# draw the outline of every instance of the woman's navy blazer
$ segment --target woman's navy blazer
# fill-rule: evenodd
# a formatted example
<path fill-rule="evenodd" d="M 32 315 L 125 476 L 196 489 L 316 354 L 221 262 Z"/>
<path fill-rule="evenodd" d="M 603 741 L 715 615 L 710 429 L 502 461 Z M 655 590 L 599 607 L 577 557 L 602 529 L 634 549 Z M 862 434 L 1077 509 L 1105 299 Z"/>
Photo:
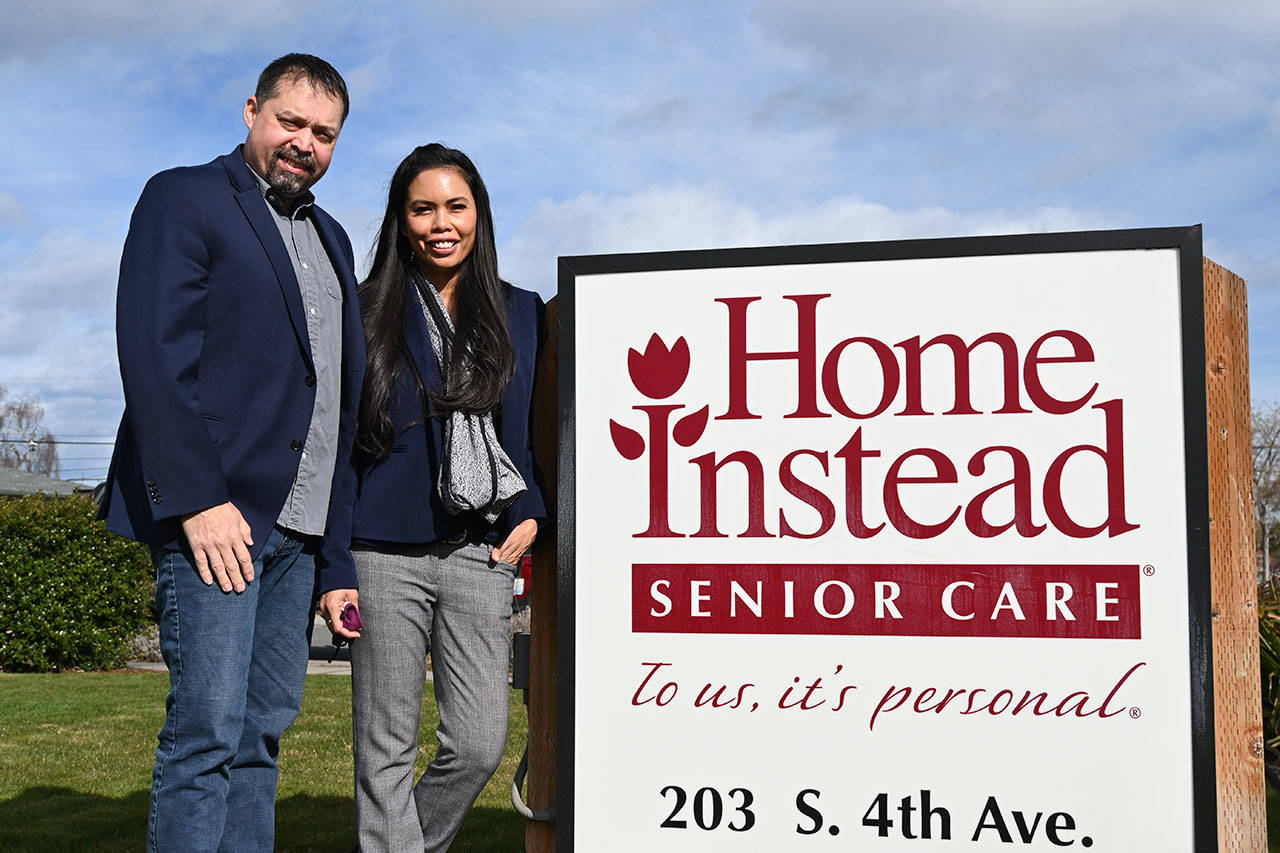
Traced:
<path fill-rule="evenodd" d="M 444 425 L 440 417 L 423 418 L 423 400 L 412 372 L 403 361 L 397 368 L 390 400 L 390 413 L 398 432 L 387 459 L 376 461 L 356 451 L 351 461 L 357 476 L 343 479 L 352 487 L 334 509 L 330 533 L 339 534 L 340 516 L 349 519 L 348 539 L 415 545 L 452 538 L 466 527 L 467 519 L 449 514 L 440 501 L 437 488 Z M 507 285 L 508 330 L 516 353 L 515 372 L 493 417 L 500 444 L 526 482 L 527 489 L 495 524 L 494 529 L 502 539 L 520 521 L 547 517 L 544 485 L 533 461 L 530 434 L 531 400 L 543 310 L 542 300 L 535 293 Z M 411 283 L 406 282 L 405 338 L 409 353 L 428 390 L 441 386 L 441 371 L 429 341 L 426 319 Z M 322 578 L 322 590 L 357 586 L 353 560 L 344 566 L 332 565 L 328 577 Z"/>

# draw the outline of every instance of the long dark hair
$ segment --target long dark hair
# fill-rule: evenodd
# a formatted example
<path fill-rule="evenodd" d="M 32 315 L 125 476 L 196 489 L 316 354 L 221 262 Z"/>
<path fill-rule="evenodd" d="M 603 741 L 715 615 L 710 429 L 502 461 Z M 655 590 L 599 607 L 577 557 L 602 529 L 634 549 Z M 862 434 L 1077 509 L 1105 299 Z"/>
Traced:
<path fill-rule="evenodd" d="M 386 458 L 398 429 L 389 415 L 391 394 L 398 370 L 410 369 L 423 398 L 425 418 L 428 399 L 437 411 L 489 412 L 497 407 L 514 371 L 515 353 L 507 325 L 506 305 L 510 285 L 499 279 L 490 198 L 477 169 L 464 153 L 435 142 L 415 149 L 398 166 L 390 182 L 387 203 L 369 274 L 360 287 L 363 321 L 368 357 L 357 427 L 357 447 L 376 458 Z M 404 334 L 405 310 L 421 310 L 408 275 L 417 263 L 402 228 L 409 185 L 421 172 L 440 168 L 454 169 L 467 181 L 476 205 L 477 224 L 472 251 L 460 266 L 457 290 L 455 332 L 448 375 L 462 378 L 465 359 L 467 383 L 428 394 L 418 369 L 409 357 Z"/>

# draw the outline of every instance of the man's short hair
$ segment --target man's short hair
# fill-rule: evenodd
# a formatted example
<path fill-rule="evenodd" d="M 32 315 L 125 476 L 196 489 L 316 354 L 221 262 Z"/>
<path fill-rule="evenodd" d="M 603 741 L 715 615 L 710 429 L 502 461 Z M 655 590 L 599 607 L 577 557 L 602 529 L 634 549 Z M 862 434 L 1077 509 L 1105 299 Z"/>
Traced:
<path fill-rule="evenodd" d="M 260 104 L 275 96 L 281 80 L 305 80 L 313 86 L 340 100 L 342 107 L 342 119 L 344 123 L 349 111 L 349 99 L 345 81 L 336 69 L 323 59 L 309 54 L 291 53 L 278 58 L 267 65 L 258 78 L 255 97 Z"/>

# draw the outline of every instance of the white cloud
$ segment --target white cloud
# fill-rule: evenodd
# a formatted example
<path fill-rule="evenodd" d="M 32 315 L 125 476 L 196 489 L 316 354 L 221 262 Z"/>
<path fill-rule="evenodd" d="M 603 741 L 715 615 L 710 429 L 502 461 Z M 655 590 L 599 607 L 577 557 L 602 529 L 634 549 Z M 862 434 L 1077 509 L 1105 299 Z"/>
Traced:
<path fill-rule="evenodd" d="M 353 105 L 367 104 L 375 94 L 392 88 L 396 80 L 387 55 L 377 55 L 363 63 L 346 69 L 341 72 L 348 89 L 349 98 Z"/>
<path fill-rule="evenodd" d="M 77 335 L 104 319 L 113 318 L 115 282 L 121 247 L 114 227 L 106 226 L 95 230 L 62 228 L 47 231 L 35 243 L 22 245 L 11 244 L 0 248 L 0 303 L 6 308 L 0 315 L 0 357 L 9 358 L 38 349 L 51 341 L 69 350 L 72 342 L 61 340 L 64 336 Z"/>
<path fill-rule="evenodd" d="M 1055 231 L 1118 227 L 1111 218 L 1085 211 L 1049 207 L 1026 211 L 992 209 L 963 212 L 932 206 L 901 210 L 855 196 L 838 197 L 814 206 L 772 209 L 738 201 L 729 193 L 715 186 L 656 185 L 631 194 L 608 197 L 588 192 L 560 202 L 545 200 L 537 205 L 511 238 L 500 244 L 499 255 L 505 278 L 549 297 L 555 290 L 556 256 L 566 255 L 780 245 Z"/>
<path fill-rule="evenodd" d="M 0 190 L 0 229 L 9 230 L 22 230 L 28 227 L 29 223 L 27 208 L 17 197 L 6 191 Z"/>
<path fill-rule="evenodd" d="M 1009 124 L 1052 137 L 1124 132 L 1130 139 L 1147 137 L 1195 115 L 1206 124 L 1254 116 L 1274 91 L 1275 32 L 1280 31 L 1280 4 L 1258 0 L 1212 4 L 1169 3 L 1156 0 L 1053 0 L 1031 3 L 980 0 L 959 4 L 904 0 L 890 4 L 835 4 L 820 0 L 760 0 L 752 17 L 765 38 L 777 39 L 809 56 L 809 83 L 788 89 L 786 117 L 890 127 L 911 123 L 957 122 L 993 130 Z"/>
<path fill-rule="evenodd" d="M 1280 7 L 1269 0 L 1226 0 L 1216 4 L 1170 3 L 1165 0 L 1043 0 L 1033 3 L 1011 3 L 1006 0 L 970 0 L 964 3 L 939 3 L 934 0 L 899 0 L 891 4 L 837 4 L 819 0 L 759 0 L 754 13 L 770 30 L 815 48 L 840 64 L 910 60 L 919 67 L 939 67 L 959 60 L 1011 65 L 1031 74 L 1047 71 L 1055 61 L 1071 60 L 1079 73 L 1090 73 L 1089 60 L 1123 57 L 1128 48 L 1173 37 L 1198 38 L 1206 49 L 1222 37 L 1247 45 L 1274 46 L 1274 34 L 1280 27 Z"/>
<path fill-rule="evenodd" d="M 482 23 L 500 27 L 507 27 L 551 20 L 562 21 L 602 16 L 620 9 L 641 5 L 646 0 L 534 0 L 470 0 L 456 8 Z"/>
<path fill-rule="evenodd" d="M 10 61 L 37 59 L 65 46 L 78 50 L 109 45 L 129 45 L 146 55 L 172 51 L 182 55 L 217 54 L 238 50 L 261 50 L 274 56 L 292 49 L 322 54 L 316 43 L 335 45 L 348 38 L 364 38 L 376 32 L 418 34 L 418 51 L 424 59 L 432 55 L 431 39 L 451 37 L 441 29 L 440 18 L 464 14 L 484 28 L 505 30 L 524 25 L 586 21 L 643 5 L 647 0 L 473 0 L 444 9 L 433 3 L 368 0 L 357 4 L 336 0 L 313 0 L 305 4 L 280 0 L 127 0 L 99 3 L 78 0 L 8 3 L 0 36 L 0 54 Z"/>
<path fill-rule="evenodd" d="M 93 227 L 51 229 L 34 240 L 11 240 L 0 246 L 0 361 L 0 381 L 13 395 L 36 394 L 45 409 L 44 425 L 59 438 L 99 440 L 113 436 L 122 407 L 114 338 L 114 295 L 123 223 L 110 220 Z M 60 449 L 67 477 L 104 477 L 110 446 L 80 445 Z"/>
<path fill-rule="evenodd" d="M 107 442 L 59 446 L 63 475 L 69 479 L 102 480 L 105 476 L 112 449 L 111 445 L 123 408 L 112 324 L 107 321 L 51 335 L 47 341 L 16 357 L 0 356 L 0 380 L 14 396 L 35 394 L 46 412 L 42 424 L 61 441 Z"/>
<path fill-rule="evenodd" d="M 224 0 L 185 0 L 181 4 L 161 0 L 114 0 L 110 3 L 87 3 L 70 0 L 18 3 L 15 8 L 6 9 L 4 35 L 0 37 L 0 47 L 9 58 L 34 58 L 65 45 L 87 44 L 97 46 L 115 42 L 137 45 L 149 53 L 185 46 L 188 52 L 226 50 L 238 45 L 288 42 L 288 32 L 298 26 L 299 5 L 282 0 L 259 0 L 231 2 Z M 316 0 L 307 6 L 305 14 L 337 19 L 346 5 L 336 0 Z"/>
<path fill-rule="evenodd" d="M 438 4 L 318 0 L 303 9 L 279 0 L 126 0 L 108 5 L 48 0 L 15 5 L 0 29 L 0 84 L 14 103 L 0 156 L 10 167 L 0 190 L 0 376 L 34 377 L 58 430 L 80 432 L 118 417 L 118 386 L 83 377 L 116 377 L 111 299 L 127 214 L 147 176 L 167 166 L 208 161 L 244 137 L 239 112 L 262 63 L 290 48 L 324 55 L 345 73 L 354 109 L 318 198 L 347 227 L 361 259 L 380 217 L 390 171 L 413 146 L 440 138 L 467 151 L 482 169 L 494 200 L 504 273 L 520 284 L 553 291 L 556 255 L 1206 222 L 1209 254 L 1253 280 L 1255 357 L 1280 362 L 1267 346 L 1280 314 L 1263 293 L 1277 280 L 1275 146 L 1280 130 L 1279 5 L 1272 0 L 1211 5 L 1148 0 L 833 3 L 828 0 L 680 3 L 675 0 L 481 0 L 455 9 L 443 38 Z"/>

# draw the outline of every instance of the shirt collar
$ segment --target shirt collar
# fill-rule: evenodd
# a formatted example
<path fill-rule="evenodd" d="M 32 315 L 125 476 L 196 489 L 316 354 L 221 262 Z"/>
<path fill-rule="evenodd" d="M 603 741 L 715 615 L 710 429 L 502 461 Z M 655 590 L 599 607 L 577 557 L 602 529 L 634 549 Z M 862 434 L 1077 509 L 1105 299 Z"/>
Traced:
<path fill-rule="evenodd" d="M 287 201 L 261 176 L 250 165 L 249 169 L 269 205 L 279 214 L 288 218 L 305 215 L 306 211 L 314 202 L 314 196 L 309 189 L 292 201 L 292 205 Z"/>

